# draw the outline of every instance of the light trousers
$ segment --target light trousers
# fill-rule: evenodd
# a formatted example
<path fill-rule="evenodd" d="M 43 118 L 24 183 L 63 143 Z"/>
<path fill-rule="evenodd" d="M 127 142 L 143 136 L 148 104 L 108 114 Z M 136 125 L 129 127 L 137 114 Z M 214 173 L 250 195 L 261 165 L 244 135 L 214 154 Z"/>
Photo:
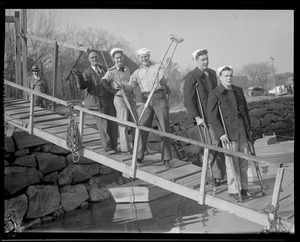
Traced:
<path fill-rule="evenodd" d="M 168 100 L 164 95 L 158 93 L 154 94 L 152 99 L 145 111 L 143 116 L 141 120 L 141 126 L 152 127 L 153 120 L 155 114 L 158 121 L 158 126 L 159 130 L 170 133 L 169 111 L 169 107 Z M 165 137 L 161 137 L 161 146 L 162 160 L 172 160 L 172 153 L 171 140 Z M 143 160 L 144 158 L 144 154 L 146 149 L 146 145 L 149 132 L 143 131 L 141 129 L 138 148 L 138 152 L 137 157 Z"/>
<path fill-rule="evenodd" d="M 126 121 L 130 121 L 134 122 L 134 120 L 131 113 L 127 107 L 125 102 L 123 98 L 115 95 L 114 100 L 114 105 L 116 109 L 116 117 Z M 130 127 L 127 126 L 119 123 L 118 126 L 119 134 L 120 146 L 121 152 L 127 152 L 131 150 L 133 145 L 132 145 L 130 141 L 128 132 L 130 128 Z M 131 109 L 136 120 L 138 120 L 138 115 L 136 107 L 135 102 L 129 99 L 129 104 L 130 102 Z M 134 128 L 130 129 L 132 130 L 131 134 L 134 141 L 134 136 L 135 132 Z"/>
<path fill-rule="evenodd" d="M 232 168 L 230 163 L 230 159 L 232 159 L 237 178 L 240 189 L 248 190 L 248 173 L 247 175 L 248 168 L 248 161 L 245 159 L 225 154 L 225 159 L 227 178 L 228 188 L 228 192 L 231 193 L 238 193 L 238 192 L 235 181 Z M 223 148 L 230 149 L 236 151 L 245 153 L 249 153 L 245 128 L 243 119 L 239 117 L 238 122 L 238 127 L 239 133 L 238 140 L 237 142 L 233 141 L 229 142 L 231 143 L 231 149 L 228 144 L 226 144 L 222 142 Z"/>

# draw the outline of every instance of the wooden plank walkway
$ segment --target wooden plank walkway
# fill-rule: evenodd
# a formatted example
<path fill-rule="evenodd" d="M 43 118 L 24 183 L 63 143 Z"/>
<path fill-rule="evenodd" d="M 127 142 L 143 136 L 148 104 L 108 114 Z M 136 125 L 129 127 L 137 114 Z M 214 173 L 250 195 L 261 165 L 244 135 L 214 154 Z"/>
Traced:
<path fill-rule="evenodd" d="M 199 201 L 199 194 L 202 171 L 201 167 L 174 158 L 171 162 L 172 168 L 168 170 L 163 164 L 160 153 L 152 152 L 145 156 L 144 162 L 138 165 L 135 178 L 140 179 L 194 200 Z M 267 226 L 269 225 L 267 215 L 262 211 L 266 206 L 271 203 L 275 179 L 264 180 L 264 184 L 266 195 L 262 196 L 259 184 L 254 182 L 249 184 L 249 190 L 257 195 L 252 199 L 247 199 L 237 204 L 230 200 L 227 191 L 227 185 L 224 184 L 218 187 L 215 196 L 212 192 L 212 186 L 208 184 L 206 188 L 205 204 L 234 214 L 248 220 Z M 130 175 L 132 158 L 126 154 L 120 153 L 105 152 L 102 147 L 98 130 L 84 124 L 83 129 L 83 141 L 84 149 L 83 156 L 119 171 L 128 176 Z M 34 108 L 34 125 L 33 134 L 48 141 L 67 149 L 66 142 L 66 134 L 69 118 L 36 106 Z M 10 124 L 21 129 L 28 131 L 30 102 L 22 100 L 5 99 L 4 106 L 5 121 Z M 278 212 L 285 227 L 293 230 L 294 226 L 294 196 L 293 189 L 288 189 L 281 192 L 279 197 L 280 205 Z M 78 117 L 75 117 L 75 121 L 78 122 Z"/>

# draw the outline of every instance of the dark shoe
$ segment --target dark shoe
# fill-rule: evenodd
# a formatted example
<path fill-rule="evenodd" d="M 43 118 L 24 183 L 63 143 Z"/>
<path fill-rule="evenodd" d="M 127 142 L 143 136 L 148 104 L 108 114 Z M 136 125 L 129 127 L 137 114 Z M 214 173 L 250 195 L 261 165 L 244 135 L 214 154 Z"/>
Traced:
<path fill-rule="evenodd" d="M 112 150 L 112 148 L 107 148 L 103 150 L 105 150 L 105 152 L 108 152 Z"/>
<path fill-rule="evenodd" d="M 142 163 L 142 159 L 138 158 L 137 159 L 137 163 L 141 164 Z"/>
<path fill-rule="evenodd" d="M 164 164 L 166 168 L 170 168 L 171 167 L 170 162 L 170 160 L 164 160 Z"/>
<path fill-rule="evenodd" d="M 241 194 L 242 198 L 248 198 L 254 196 L 246 190 L 245 189 L 241 189 Z"/>
<path fill-rule="evenodd" d="M 234 200 L 234 202 L 239 202 L 239 197 L 238 193 L 229 193 L 229 196 L 232 197 L 230 198 Z"/>
<path fill-rule="evenodd" d="M 132 156 L 133 154 L 132 150 L 123 152 L 121 152 L 129 156 Z"/>
<path fill-rule="evenodd" d="M 114 149 L 114 153 L 120 153 L 122 151 L 118 148 L 114 148 L 113 151 Z"/>

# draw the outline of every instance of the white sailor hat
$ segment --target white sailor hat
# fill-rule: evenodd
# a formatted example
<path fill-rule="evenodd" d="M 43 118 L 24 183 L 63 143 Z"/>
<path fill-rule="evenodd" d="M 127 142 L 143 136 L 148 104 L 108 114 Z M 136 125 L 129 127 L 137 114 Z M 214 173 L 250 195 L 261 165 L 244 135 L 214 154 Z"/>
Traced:
<path fill-rule="evenodd" d="M 233 70 L 232 66 L 226 65 L 224 66 L 222 66 L 216 69 L 218 70 L 216 72 L 218 76 L 221 76 L 221 73 L 223 70 L 224 69 L 227 67 L 231 69 L 233 72 Z"/>
<path fill-rule="evenodd" d="M 110 52 L 110 54 L 113 58 L 116 51 L 117 52 L 118 50 L 118 52 L 122 52 L 123 54 L 123 50 L 119 48 L 113 48 Z"/>
<path fill-rule="evenodd" d="M 138 56 L 139 55 L 150 54 L 151 52 L 152 51 L 146 48 L 142 48 L 138 50 L 137 51 Z"/>
<path fill-rule="evenodd" d="M 199 49 L 195 51 L 192 53 L 192 59 L 195 60 L 196 60 L 196 57 L 199 52 L 206 51 L 207 53 L 207 50 L 205 49 Z"/>

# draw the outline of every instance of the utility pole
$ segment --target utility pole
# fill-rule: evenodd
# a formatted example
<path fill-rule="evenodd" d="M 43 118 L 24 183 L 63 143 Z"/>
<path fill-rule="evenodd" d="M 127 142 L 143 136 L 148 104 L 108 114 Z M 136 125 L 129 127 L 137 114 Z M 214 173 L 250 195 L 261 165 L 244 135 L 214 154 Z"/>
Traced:
<path fill-rule="evenodd" d="M 275 59 L 271 57 L 270 57 L 272 65 L 273 75 L 274 79 L 275 91 L 275 95 L 277 96 L 276 81 L 274 71 L 274 67 L 273 62 Z"/>

